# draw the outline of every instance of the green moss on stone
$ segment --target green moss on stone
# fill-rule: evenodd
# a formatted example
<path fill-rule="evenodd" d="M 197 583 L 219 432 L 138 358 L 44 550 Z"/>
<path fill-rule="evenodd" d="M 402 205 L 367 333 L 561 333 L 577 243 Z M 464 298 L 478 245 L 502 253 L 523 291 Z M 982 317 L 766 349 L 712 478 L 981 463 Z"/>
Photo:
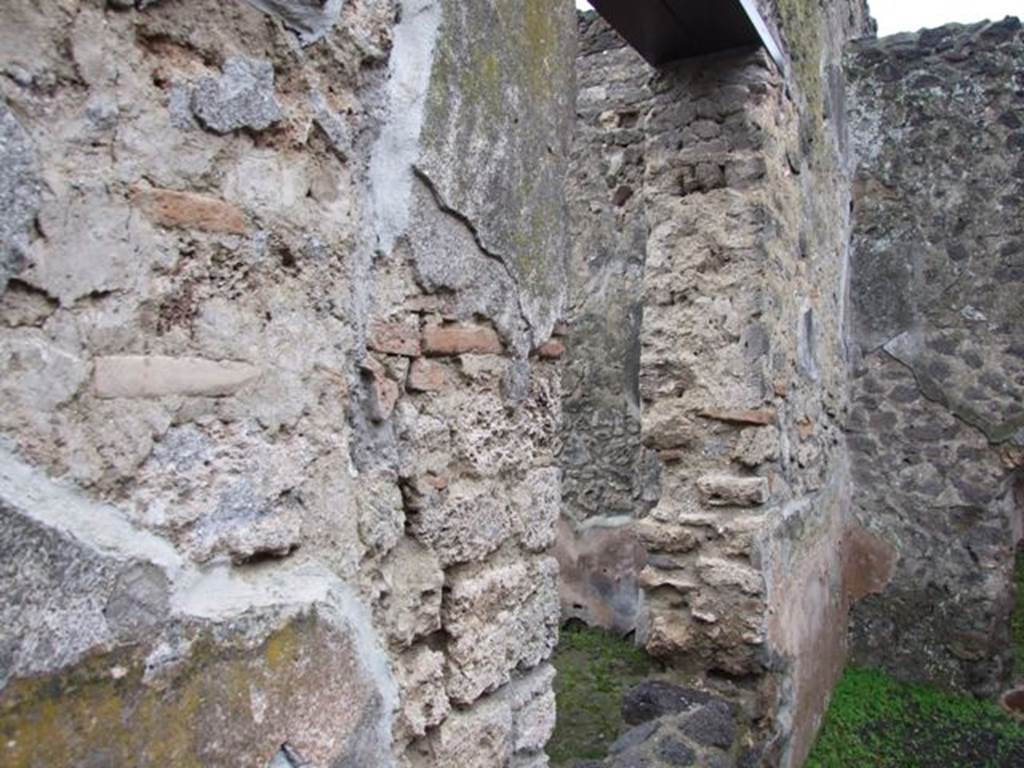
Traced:
<path fill-rule="evenodd" d="M 194 640 L 188 658 L 158 685 L 144 680 L 148 647 L 138 645 L 95 655 L 58 674 L 13 680 L 0 693 L 0 764 L 7 768 L 59 768 L 82 765 L 156 766 L 182 768 L 199 768 L 210 763 L 205 757 L 209 743 L 230 740 L 220 729 L 227 728 L 237 736 L 254 727 L 250 692 L 257 687 L 273 706 L 291 700 L 295 675 L 289 673 L 300 658 L 303 646 L 317 648 L 321 632 L 315 616 L 298 620 L 272 634 L 259 646 L 250 649 L 244 644 L 222 644 L 204 632 Z"/>
<path fill-rule="evenodd" d="M 659 671 L 656 661 L 631 642 L 599 629 L 574 626 L 564 629 L 553 662 L 558 674 L 555 681 L 558 717 L 554 734 L 548 746 L 548 753 L 555 767 L 569 765 L 575 759 L 600 759 L 606 755 L 608 747 L 626 728 L 621 715 L 622 698 L 627 689 Z"/>
<path fill-rule="evenodd" d="M 573 71 L 572 18 L 566 0 L 521 0 L 497 4 L 480 0 L 444 0 L 442 25 L 434 53 L 422 139 L 424 150 L 418 169 L 434 182 L 444 201 L 468 220 L 484 245 L 508 265 L 528 306 L 544 306 L 549 315 L 564 288 L 563 270 L 566 226 L 560 181 L 566 161 L 561 151 L 571 125 L 570 97 Z"/>
<path fill-rule="evenodd" d="M 999 768 L 1024 764 L 1024 726 L 1007 715 L 995 704 L 970 697 L 950 694 L 925 686 L 898 683 L 879 670 L 848 669 L 837 687 L 816 745 L 804 768 Z"/>
<path fill-rule="evenodd" d="M 782 32 L 792 63 L 792 76 L 803 96 L 805 105 L 801 117 L 801 127 L 806 139 L 813 143 L 814 150 L 811 161 L 818 160 L 824 148 L 824 87 L 822 70 L 825 36 L 823 11 L 818 0 L 778 0 L 778 10 Z"/>

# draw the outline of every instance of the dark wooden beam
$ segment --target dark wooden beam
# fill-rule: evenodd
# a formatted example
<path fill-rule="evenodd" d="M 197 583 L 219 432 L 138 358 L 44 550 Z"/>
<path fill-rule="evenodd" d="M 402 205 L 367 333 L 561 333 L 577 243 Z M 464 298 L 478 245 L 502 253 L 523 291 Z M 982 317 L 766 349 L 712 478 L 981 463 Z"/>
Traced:
<path fill-rule="evenodd" d="M 784 60 L 779 47 L 756 7 L 754 0 L 590 0 L 593 6 L 648 62 L 655 66 L 682 59 L 748 46 L 764 46 L 779 68 L 785 70 Z"/>

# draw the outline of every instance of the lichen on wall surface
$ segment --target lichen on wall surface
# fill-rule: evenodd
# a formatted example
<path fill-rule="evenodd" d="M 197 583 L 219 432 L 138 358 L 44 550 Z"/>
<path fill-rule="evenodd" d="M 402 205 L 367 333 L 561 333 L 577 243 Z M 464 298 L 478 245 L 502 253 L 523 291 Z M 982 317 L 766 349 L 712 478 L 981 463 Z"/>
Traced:
<path fill-rule="evenodd" d="M 573 98 L 571 61 L 575 47 L 572 3 L 531 0 L 513 3 L 443 0 L 444 18 L 435 53 L 424 122 L 423 153 L 415 166 L 437 195 L 439 203 L 470 223 L 481 249 L 504 266 L 520 293 L 521 311 L 528 327 L 528 342 L 533 348 L 545 342 L 563 310 L 568 234 L 565 201 L 560 192 L 567 169 Z"/>

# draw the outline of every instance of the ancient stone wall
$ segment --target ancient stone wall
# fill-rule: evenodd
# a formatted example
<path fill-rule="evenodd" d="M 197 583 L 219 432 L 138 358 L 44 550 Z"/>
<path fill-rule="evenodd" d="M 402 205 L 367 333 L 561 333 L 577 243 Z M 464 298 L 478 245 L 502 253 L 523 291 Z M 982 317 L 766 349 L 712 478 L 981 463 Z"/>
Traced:
<path fill-rule="evenodd" d="M 560 343 L 549 340 L 564 303 L 568 240 L 563 190 L 572 121 L 574 20 L 569 0 L 364 0 L 360 2 L 13 0 L 0 9 L 0 485 L 0 763 L 6 765 L 405 766 L 540 766 L 555 712 L 547 657 L 557 638 L 556 562 L 549 556 L 559 509 Z"/>
<path fill-rule="evenodd" d="M 563 515 L 559 538 L 563 616 L 624 632 L 635 629 L 639 594 L 637 579 L 643 556 L 632 529 L 633 521 L 648 510 L 657 497 L 657 467 L 652 453 L 644 449 L 640 438 L 639 365 L 642 276 L 647 237 L 643 187 L 645 134 L 643 122 L 650 105 L 652 69 L 595 13 L 579 14 L 580 41 L 577 62 L 577 117 L 568 184 L 572 237 L 565 365 L 563 379 Z"/>
<path fill-rule="evenodd" d="M 856 662 L 881 666 L 903 678 L 928 681 L 990 696 L 1010 674 L 1009 614 L 1012 603 L 1013 550 L 1021 531 L 1020 481 L 1024 440 L 1024 88 L 1024 37 L 1019 20 L 1010 19 L 995 24 L 945 28 L 861 43 L 851 53 L 848 69 L 853 86 L 851 105 L 857 161 L 852 299 L 857 356 L 850 438 L 855 480 L 855 516 L 862 529 L 854 536 L 855 596 L 862 598 L 853 611 L 852 646 Z"/>
<path fill-rule="evenodd" d="M 785 76 L 760 52 L 740 51 L 652 71 L 599 22 L 584 23 L 580 62 L 580 128 L 570 187 L 575 211 L 577 269 L 585 269 L 578 319 L 605 314 L 620 318 L 637 301 L 636 272 L 642 266 L 638 380 L 643 448 L 657 456 L 656 470 L 636 474 L 641 450 L 617 434 L 601 441 L 602 449 L 630 457 L 618 469 L 625 477 L 641 477 L 643 487 L 629 495 L 625 481 L 610 491 L 633 502 L 621 508 L 641 518 L 631 529 L 641 553 L 631 556 L 622 535 L 592 548 L 575 540 L 577 573 L 595 570 L 593 601 L 601 601 L 601 576 L 626 572 L 630 556 L 640 565 L 638 635 L 650 651 L 689 671 L 734 680 L 734 692 L 746 696 L 767 738 L 766 760 L 798 765 L 806 753 L 845 657 L 845 600 L 842 587 L 842 543 L 849 492 L 843 425 L 847 404 L 845 312 L 849 185 L 841 51 L 846 41 L 870 28 L 863 3 L 849 3 L 822 12 L 815 3 L 785 3 L 767 9 L 787 53 Z M 631 325 L 620 321 L 591 348 L 571 343 L 567 381 L 611 412 L 630 414 L 630 387 Z M 586 371 L 603 363 L 611 369 L 610 380 Z M 599 499 L 610 490 L 597 482 L 592 493 Z M 579 427 L 568 422 L 567 449 Z"/>

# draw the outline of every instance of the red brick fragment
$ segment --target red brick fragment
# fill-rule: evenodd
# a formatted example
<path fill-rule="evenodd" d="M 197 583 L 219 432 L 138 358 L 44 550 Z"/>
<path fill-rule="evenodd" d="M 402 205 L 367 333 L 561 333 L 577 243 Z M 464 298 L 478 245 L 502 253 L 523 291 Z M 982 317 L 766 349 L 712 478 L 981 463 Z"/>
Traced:
<path fill-rule="evenodd" d="M 379 322 L 371 325 L 367 344 L 369 348 L 377 352 L 409 357 L 418 357 L 421 353 L 419 328 L 414 325 L 400 322 Z"/>
<path fill-rule="evenodd" d="M 193 193 L 157 188 L 135 188 L 132 192 L 132 201 L 150 221 L 163 227 L 199 230 L 209 232 L 242 235 L 248 231 L 248 222 L 244 213 L 238 208 L 218 198 Z"/>
<path fill-rule="evenodd" d="M 537 349 L 537 353 L 540 358 L 552 360 L 559 359 L 566 353 L 566 347 L 562 342 L 556 339 L 552 339 Z"/>
<path fill-rule="evenodd" d="M 500 354 L 505 350 L 498 335 L 493 329 L 486 326 L 467 324 L 430 325 L 423 331 L 422 348 L 427 355 L 454 355 L 470 353 L 487 354 Z"/>

